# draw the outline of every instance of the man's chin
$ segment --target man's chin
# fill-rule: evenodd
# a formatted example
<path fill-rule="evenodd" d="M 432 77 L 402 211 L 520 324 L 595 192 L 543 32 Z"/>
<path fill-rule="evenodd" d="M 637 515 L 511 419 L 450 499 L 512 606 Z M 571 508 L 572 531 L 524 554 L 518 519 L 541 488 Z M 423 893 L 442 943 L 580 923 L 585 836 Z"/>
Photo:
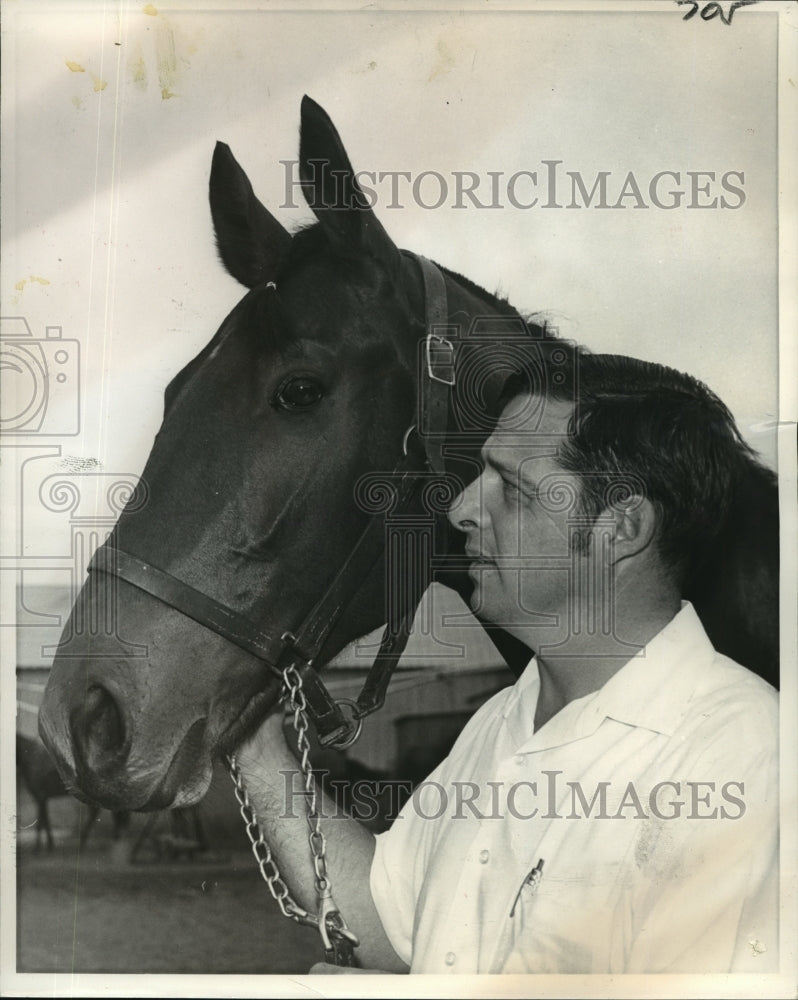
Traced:
<path fill-rule="evenodd" d="M 475 585 L 469 600 L 469 607 L 473 614 L 479 619 L 487 623 L 492 623 L 501 617 L 501 612 L 499 607 L 496 602 L 491 600 L 490 593 L 486 594 L 483 588 L 478 581 Z"/>

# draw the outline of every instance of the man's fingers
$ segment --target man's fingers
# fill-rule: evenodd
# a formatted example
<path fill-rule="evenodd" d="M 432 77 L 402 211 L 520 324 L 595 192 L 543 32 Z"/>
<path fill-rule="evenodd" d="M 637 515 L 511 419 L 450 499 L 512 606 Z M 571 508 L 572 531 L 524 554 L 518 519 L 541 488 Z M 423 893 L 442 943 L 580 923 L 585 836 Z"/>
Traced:
<path fill-rule="evenodd" d="M 309 970 L 309 974 L 325 975 L 330 974 L 334 975 L 347 974 L 391 975 L 381 970 L 369 969 L 363 969 L 339 966 L 322 962 L 320 962 L 313 965 Z"/>

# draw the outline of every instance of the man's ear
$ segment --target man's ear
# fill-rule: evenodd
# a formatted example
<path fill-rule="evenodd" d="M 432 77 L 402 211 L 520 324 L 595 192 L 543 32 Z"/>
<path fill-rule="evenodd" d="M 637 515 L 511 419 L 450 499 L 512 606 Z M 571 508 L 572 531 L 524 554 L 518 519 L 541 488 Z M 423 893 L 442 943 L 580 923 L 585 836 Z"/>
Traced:
<path fill-rule="evenodd" d="M 615 528 L 613 547 L 613 562 L 617 563 L 640 553 L 647 549 L 653 542 L 656 535 L 658 519 L 656 511 L 651 501 L 640 495 L 635 494 L 609 506 L 602 517 L 614 520 Z"/>

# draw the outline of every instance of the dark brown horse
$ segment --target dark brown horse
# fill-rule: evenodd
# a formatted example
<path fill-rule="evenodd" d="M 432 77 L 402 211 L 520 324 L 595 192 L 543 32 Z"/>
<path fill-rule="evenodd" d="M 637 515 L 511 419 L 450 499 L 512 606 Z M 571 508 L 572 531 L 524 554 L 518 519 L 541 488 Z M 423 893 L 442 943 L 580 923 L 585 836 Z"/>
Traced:
<path fill-rule="evenodd" d="M 39 740 L 16 734 L 16 768 L 18 780 L 28 792 L 35 803 L 37 810 L 36 833 L 36 850 L 40 849 L 43 834 L 49 851 L 53 851 L 55 844 L 50 820 L 48 803 L 51 799 L 64 797 L 70 794 L 62 781 L 54 764 L 46 749 Z M 100 812 L 99 805 L 90 805 L 80 828 L 79 843 L 83 847 Z M 116 840 L 129 821 L 129 813 L 122 811 L 113 813 L 113 835 Z"/>
<path fill-rule="evenodd" d="M 143 473 L 148 502 L 137 497 L 116 525 L 110 545 L 125 565 L 98 564 L 78 598 L 56 658 L 40 715 L 40 729 L 68 786 L 111 808 L 153 809 L 196 802 L 208 788 L 213 757 L 231 751 L 274 703 L 280 690 L 278 664 L 296 632 L 308 636 L 307 615 L 331 589 L 336 598 L 334 623 L 316 636 L 315 668 L 390 617 L 386 559 L 382 550 L 343 594 L 334 581 L 376 515 L 362 496 L 370 476 L 408 469 L 422 426 L 422 383 L 448 381 L 429 367 L 430 275 L 413 255 L 397 249 L 364 199 L 340 139 L 325 112 L 306 97 L 301 110 L 300 176 L 317 224 L 290 235 L 256 198 L 248 179 L 224 144 L 215 150 L 210 187 L 211 207 L 220 255 L 228 271 L 249 289 L 207 346 L 166 388 L 163 422 Z M 435 269 L 445 292 L 441 345 L 460 341 L 445 407 L 447 471 L 462 482 L 476 476 L 478 450 L 490 428 L 490 407 L 509 371 L 532 358 L 542 379 L 557 362 L 545 330 L 524 321 L 511 307 L 455 273 Z M 751 460 L 747 484 L 704 575 L 694 580 L 689 593 L 721 649 L 772 679 L 777 647 L 777 511 L 774 478 Z M 440 531 L 434 540 L 436 556 L 451 543 Z M 445 579 L 466 590 L 465 572 Z M 84 624 L 100 618 L 110 626 L 91 630 Z M 147 656 L 136 655 L 133 644 L 145 644 Z M 407 510 L 423 506 L 414 494 Z M 426 434 L 427 461 L 434 435 Z"/>

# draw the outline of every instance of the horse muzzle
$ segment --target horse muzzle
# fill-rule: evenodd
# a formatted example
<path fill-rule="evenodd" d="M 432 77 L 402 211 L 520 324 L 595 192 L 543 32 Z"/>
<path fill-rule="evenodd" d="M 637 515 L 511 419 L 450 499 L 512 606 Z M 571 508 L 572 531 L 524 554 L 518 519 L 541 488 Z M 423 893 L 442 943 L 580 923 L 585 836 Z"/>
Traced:
<path fill-rule="evenodd" d="M 80 699 L 66 697 L 58 680 L 47 689 L 39 714 L 40 734 L 68 788 L 81 798 L 112 810 L 150 810 L 191 804 L 203 796 L 210 781 L 210 755 L 206 750 L 207 719 L 201 716 L 188 724 L 185 729 L 171 729 L 167 739 L 148 741 L 135 731 L 126 700 L 110 687 L 98 682 L 89 683 Z"/>
<path fill-rule="evenodd" d="M 263 664 L 210 631 L 132 587 L 119 606 L 118 629 L 112 634 L 103 629 L 77 635 L 70 619 L 59 652 L 54 661 L 39 714 L 39 731 L 65 784 L 80 795 L 104 807 L 116 810 L 148 810 L 193 804 L 201 798 L 210 783 L 213 757 L 226 749 L 225 738 L 268 675 Z M 91 595 L 79 597 L 75 621 L 91 621 Z M 131 653 L 132 643 L 120 641 L 118 637 L 157 636 Z"/>

